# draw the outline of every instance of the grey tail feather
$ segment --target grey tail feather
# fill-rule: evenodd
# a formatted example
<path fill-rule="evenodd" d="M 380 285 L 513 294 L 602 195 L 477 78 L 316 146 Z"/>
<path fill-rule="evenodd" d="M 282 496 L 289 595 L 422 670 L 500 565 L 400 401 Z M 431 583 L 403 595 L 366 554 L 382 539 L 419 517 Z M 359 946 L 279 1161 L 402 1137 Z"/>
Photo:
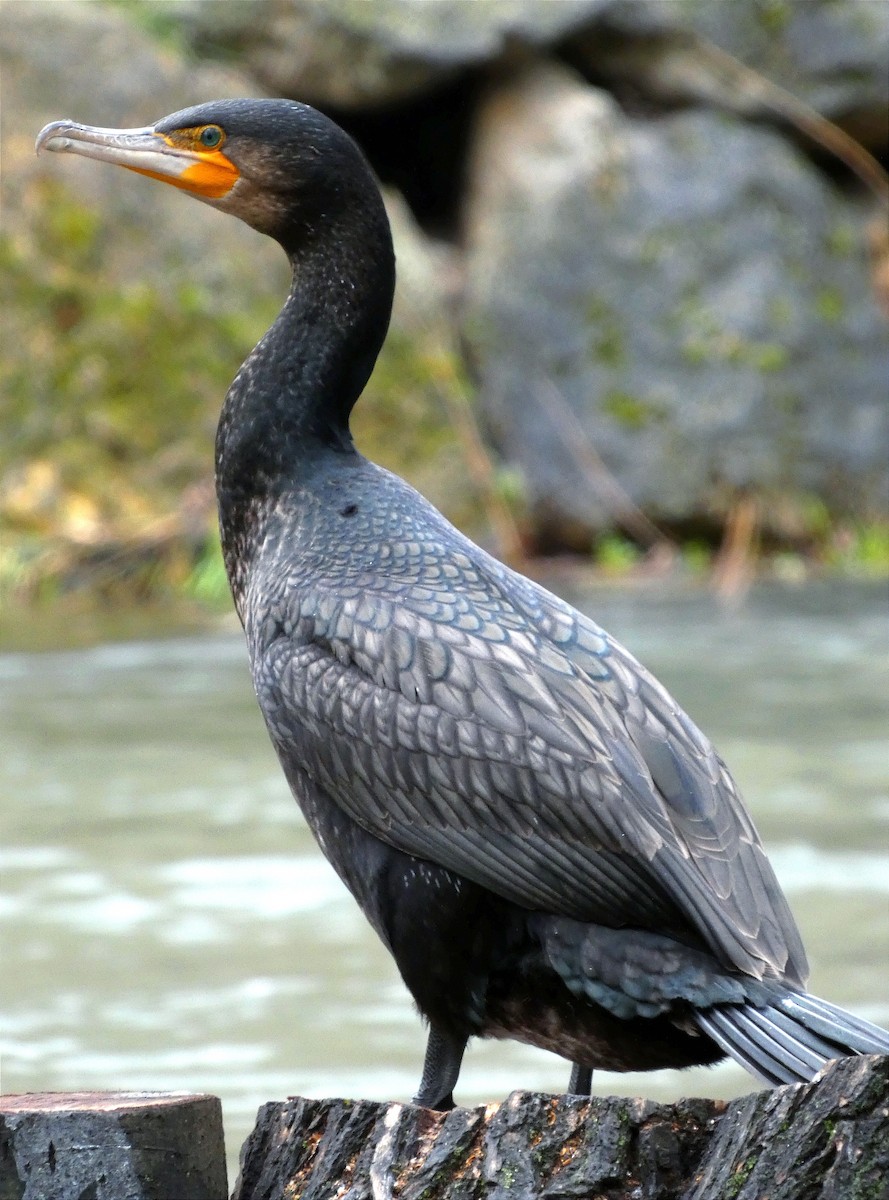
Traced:
<path fill-rule="evenodd" d="M 764 1082 L 777 1085 L 811 1080 L 828 1060 L 853 1054 L 889 1054 L 889 1035 L 886 1031 L 827 1002 L 806 993 L 789 991 L 766 1005 L 721 1005 L 696 1013 L 695 1021 L 727 1054 Z"/>

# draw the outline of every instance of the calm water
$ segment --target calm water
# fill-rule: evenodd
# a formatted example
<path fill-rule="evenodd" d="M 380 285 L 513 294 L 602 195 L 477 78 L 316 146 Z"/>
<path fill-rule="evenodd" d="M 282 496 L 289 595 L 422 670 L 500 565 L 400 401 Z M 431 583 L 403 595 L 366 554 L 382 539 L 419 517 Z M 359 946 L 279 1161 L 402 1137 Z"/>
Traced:
<path fill-rule="evenodd" d="M 408 1099 L 418 1080 L 424 1033 L 394 969 L 312 841 L 280 777 L 253 699 L 240 635 L 103 646 L 82 652 L 0 655 L 0 790 L 3 796 L 2 881 L 2 1090 L 87 1089 L 179 1089 L 214 1092 L 223 1098 L 232 1160 L 261 1102 L 293 1093 Z M 716 742 L 740 781 L 801 924 L 810 953 L 813 990 L 886 1025 L 889 1019 L 889 607 L 884 588 L 811 585 L 802 590 L 759 590 L 736 612 L 726 612 L 704 595 L 603 594 L 574 597 L 654 669 Z M 561 1091 L 569 1069 L 560 1060 L 511 1043 L 471 1047 L 457 1093 L 464 1104 L 499 1098 L 515 1088 Z M 596 1090 L 643 1093 L 663 1100 L 694 1093 L 730 1097 L 755 1086 L 739 1069 L 723 1067 L 681 1075 L 596 1076 Z"/>

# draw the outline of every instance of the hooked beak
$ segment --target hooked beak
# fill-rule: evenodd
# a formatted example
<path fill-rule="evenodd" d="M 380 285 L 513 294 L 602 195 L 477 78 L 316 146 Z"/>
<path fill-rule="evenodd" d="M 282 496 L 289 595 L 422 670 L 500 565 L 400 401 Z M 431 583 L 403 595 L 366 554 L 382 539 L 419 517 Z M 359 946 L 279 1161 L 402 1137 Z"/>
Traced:
<path fill-rule="evenodd" d="M 73 153 L 120 165 L 134 171 L 176 186 L 206 200 L 215 200 L 227 195 L 240 176 L 238 168 L 221 150 L 205 150 L 179 144 L 150 126 L 136 129 L 104 129 L 64 120 L 48 124 L 38 135 L 35 148 L 38 155 L 44 150 Z"/>

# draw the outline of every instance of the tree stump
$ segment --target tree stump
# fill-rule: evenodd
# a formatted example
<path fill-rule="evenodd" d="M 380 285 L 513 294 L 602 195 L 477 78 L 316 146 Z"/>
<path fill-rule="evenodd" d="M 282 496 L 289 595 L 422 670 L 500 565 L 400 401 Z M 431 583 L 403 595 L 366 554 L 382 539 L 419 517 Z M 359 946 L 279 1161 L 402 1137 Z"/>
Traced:
<path fill-rule="evenodd" d="M 664 1105 L 637 1099 L 550 1096 L 516 1092 L 501 1104 L 440 1114 L 408 1105 L 295 1098 L 261 1107 L 256 1127 L 241 1151 L 241 1171 L 232 1200 L 483 1200 L 777 1200 L 881 1200 L 889 1195 L 889 1057 L 845 1058 L 829 1064 L 814 1082 L 758 1092 L 730 1103 L 699 1099 Z"/>
<path fill-rule="evenodd" d="M 173 1093 L 108 1093 L 74 1092 L 0 1096 L 0 1200 L 227 1200 L 227 1183 L 220 1100 L 214 1096 Z"/>

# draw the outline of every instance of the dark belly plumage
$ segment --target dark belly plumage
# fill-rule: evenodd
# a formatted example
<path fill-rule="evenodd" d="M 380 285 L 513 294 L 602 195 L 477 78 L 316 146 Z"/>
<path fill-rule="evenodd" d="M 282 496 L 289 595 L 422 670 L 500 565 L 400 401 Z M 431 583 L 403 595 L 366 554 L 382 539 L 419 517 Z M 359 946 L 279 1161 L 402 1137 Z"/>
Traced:
<path fill-rule="evenodd" d="M 537 927 L 541 915 L 522 909 L 448 869 L 393 849 L 360 827 L 291 763 L 284 762 L 285 775 L 321 848 L 392 955 L 403 980 L 421 1013 L 434 1025 L 457 1037 L 514 1039 L 600 1069 L 620 1071 L 678 1068 L 718 1061 L 724 1055 L 710 1039 L 684 1029 L 682 1005 L 671 1015 L 622 1019 L 586 997 L 575 996 L 546 958 Z"/>

